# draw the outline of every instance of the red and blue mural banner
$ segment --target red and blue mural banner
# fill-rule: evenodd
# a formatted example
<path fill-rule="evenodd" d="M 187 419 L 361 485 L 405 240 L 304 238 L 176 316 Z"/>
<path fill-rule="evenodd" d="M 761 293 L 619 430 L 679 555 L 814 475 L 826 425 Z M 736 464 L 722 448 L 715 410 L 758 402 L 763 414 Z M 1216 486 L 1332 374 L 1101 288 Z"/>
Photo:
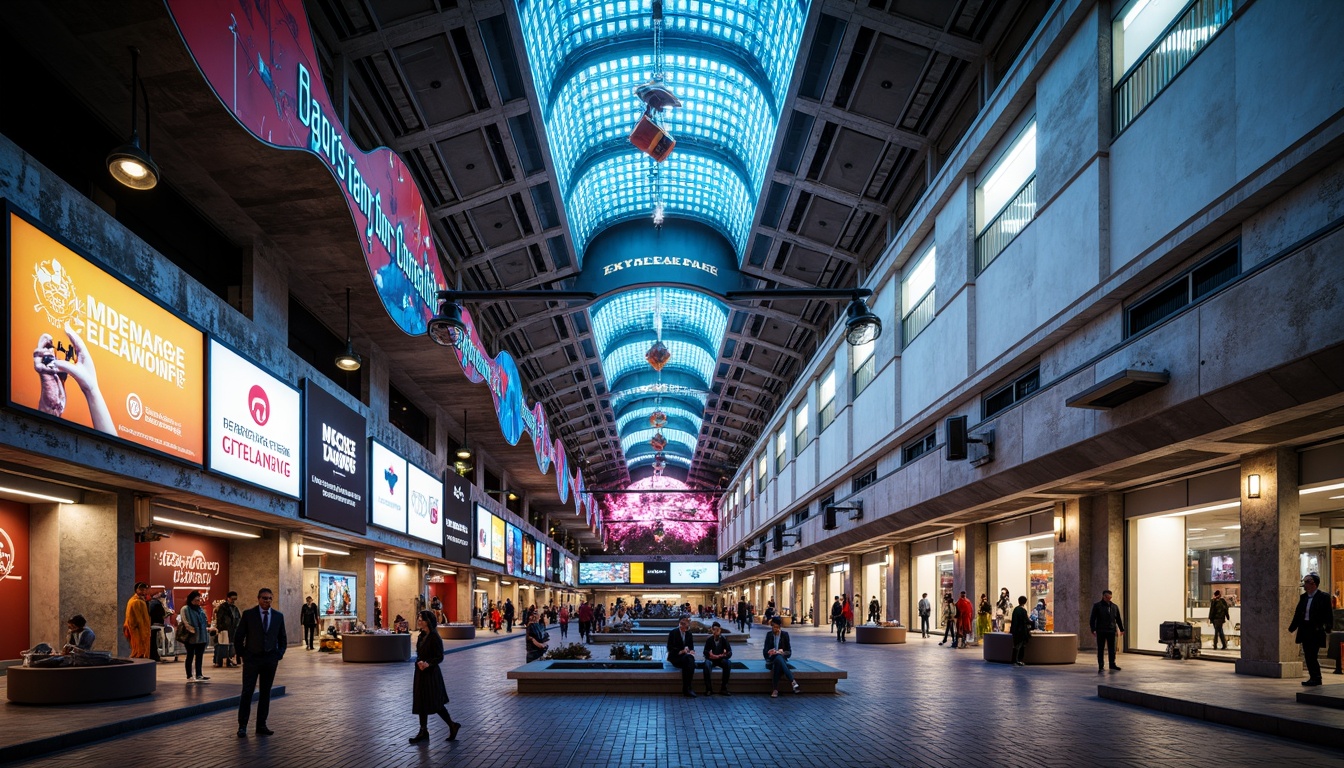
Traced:
<path fill-rule="evenodd" d="M 586 490 L 582 473 L 577 471 L 571 476 L 567 454 L 560 439 L 552 440 L 549 434 L 549 422 L 543 405 L 538 403 L 528 408 L 525 401 L 521 376 L 515 361 L 510 353 L 503 351 L 493 358 L 486 353 L 486 348 L 478 334 L 469 310 L 464 308 L 461 315 L 468 332 L 461 335 L 454 349 L 455 356 L 468 380 L 478 383 L 486 382 L 490 390 L 502 433 L 510 445 L 517 445 L 525 431 L 531 436 L 538 466 L 543 475 L 555 464 L 557 488 L 562 505 L 572 496 L 576 514 L 583 514 L 587 525 L 606 543 L 600 513 L 594 496 Z"/>
<path fill-rule="evenodd" d="M 389 316 L 408 335 L 422 335 L 438 307 L 437 292 L 448 287 L 438 260 L 425 202 L 401 157 L 385 146 L 366 153 L 350 139 L 322 79 L 307 17 L 301 0 L 166 0 L 166 5 L 198 69 L 227 110 L 257 139 L 277 148 L 303 150 L 318 156 L 332 173 L 346 200 L 371 278 Z"/>

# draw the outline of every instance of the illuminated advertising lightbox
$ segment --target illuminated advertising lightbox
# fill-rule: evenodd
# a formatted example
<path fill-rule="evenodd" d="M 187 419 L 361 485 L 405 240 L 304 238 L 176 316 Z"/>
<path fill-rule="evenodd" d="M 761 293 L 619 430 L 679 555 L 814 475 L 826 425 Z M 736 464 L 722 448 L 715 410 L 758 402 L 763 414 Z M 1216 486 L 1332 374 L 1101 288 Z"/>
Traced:
<path fill-rule="evenodd" d="M 318 571 L 318 605 L 321 618 L 355 618 L 358 604 L 357 597 L 357 579 L 354 573 Z"/>
<path fill-rule="evenodd" d="M 610 584 L 623 584 L 630 583 L 630 563 L 590 562 L 579 562 L 578 566 L 579 580 L 579 585 Z"/>
<path fill-rule="evenodd" d="M 476 526 L 475 535 L 475 557 L 487 560 L 493 560 L 492 534 L 493 530 L 492 516 L 481 504 L 475 504 L 475 513 Z"/>
<path fill-rule="evenodd" d="M 347 406 L 312 380 L 307 378 L 304 383 L 305 434 L 304 469 L 306 484 L 302 509 L 305 517 L 363 534 L 367 529 L 367 505 L 368 483 L 366 477 L 367 449 L 365 416 Z"/>
<path fill-rule="evenodd" d="M 535 576 L 537 572 L 536 547 L 537 543 L 534 537 L 530 534 L 524 534 L 523 555 L 523 575 Z"/>
<path fill-rule="evenodd" d="M 504 563 L 505 571 L 512 575 L 516 575 L 519 569 L 518 562 L 520 558 L 519 551 L 521 548 L 521 536 L 515 544 L 515 535 L 521 532 L 511 524 L 506 523 L 505 528 L 506 532 L 505 537 L 505 554 Z"/>
<path fill-rule="evenodd" d="M 660 585 L 670 584 L 672 581 L 670 567 L 669 563 L 643 563 L 643 570 L 644 578 L 643 583 L 647 584 Z"/>
<path fill-rule="evenodd" d="M 443 543 L 443 528 L 441 516 L 444 500 L 444 487 L 442 479 L 431 474 L 412 464 L 409 467 L 409 481 L 407 485 L 408 499 L 408 517 L 409 521 L 407 532 L 410 536 L 439 545 Z"/>
<path fill-rule="evenodd" d="M 523 564 L 522 552 L 524 545 L 524 535 L 522 530 L 514 526 L 510 525 L 510 529 L 511 543 L 515 554 L 510 572 L 514 576 L 519 577 L 523 576 Z"/>
<path fill-rule="evenodd" d="M 720 582 L 719 563 L 715 562 L 671 562 L 671 583 L 678 584 L 716 585 Z"/>
<path fill-rule="evenodd" d="M 492 554 L 490 559 L 494 562 L 502 565 L 506 565 L 506 550 L 508 539 L 505 521 L 497 516 L 491 515 L 492 543 Z"/>
<path fill-rule="evenodd" d="M 538 542 L 537 549 L 537 573 L 539 577 L 544 580 L 550 580 L 551 573 L 548 549 L 545 544 Z"/>
<path fill-rule="evenodd" d="M 296 498 L 300 495 L 299 457 L 300 453 L 300 395 L 298 391 L 212 338 L 209 343 L 209 469 Z"/>
<path fill-rule="evenodd" d="M 370 449 L 370 523 L 402 533 L 407 533 L 407 487 L 408 461 L 374 439 Z"/>
<path fill-rule="evenodd" d="M 204 334 L 65 245 L 10 208 L 4 208 L 8 233 L 9 353 L 9 401 L 14 405 L 199 465 L 204 459 Z"/>
<path fill-rule="evenodd" d="M 442 510 L 444 557 L 449 561 L 461 563 L 469 563 L 473 551 L 471 529 L 473 515 L 469 495 L 469 481 L 451 472 L 446 475 L 446 493 L 444 497 Z"/>

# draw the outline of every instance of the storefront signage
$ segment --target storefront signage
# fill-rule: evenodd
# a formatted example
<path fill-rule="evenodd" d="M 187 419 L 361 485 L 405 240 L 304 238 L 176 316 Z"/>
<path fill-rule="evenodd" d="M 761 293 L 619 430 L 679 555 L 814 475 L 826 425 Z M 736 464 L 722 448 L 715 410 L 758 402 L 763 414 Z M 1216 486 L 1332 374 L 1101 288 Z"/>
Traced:
<path fill-rule="evenodd" d="M 334 177 L 346 201 L 370 275 L 389 316 L 406 334 L 422 335 L 437 307 L 437 292 L 448 287 L 439 262 L 425 203 L 403 160 L 385 146 L 366 153 L 351 140 L 324 86 L 303 0 L 271 0 L 262 11 L 243 13 L 238 5 L 194 0 L 167 0 L 168 10 L 200 72 L 227 110 L 257 139 L 278 148 L 300 148 L 320 158 Z"/>
<path fill-rule="evenodd" d="M 596 235 L 585 250 L 583 271 L 576 281 L 575 290 L 591 291 L 602 296 L 634 287 L 654 285 L 674 285 L 687 287 L 721 297 L 728 292 L 741 289 L 742 281 L 737 265 L 736 250 L 730 242 L 710 226 L 692 220 L 669 220 L 657 229 L 641 220 L 612 225 Z"/>
<path fill-rule="evenodd" d="M 5 208 L 9 249 L 9 401 L 14 405 L 196 464 L 203 463 L 204 334 L 51 236 L 11 208 Z"/>
<path fill-rule="evenodd" d="M 528 410 L 525 403 L 521 375 L 512 356 L 506 350 L 492 358 L 485 351 L 486 347 L 478 335 L 470 311 L 464 307 L 461 315 L 468 332 L 461 335 L 454 351 L 466 377 L 473 382 L 486 382 L 490 390 L 501 429 L 506 441 L 515 446 L 525 431 L 531 436 L 538 467 L 545 474 L 553 463 L 556 469 L 557 489 L 562 505 L 572 496 L 576 513 L 585 515 L 586 524 L 600 537 L 606 538 L 594 496 L 587 492 L 581 472 L 570 475 L 568 461 L 563 445 L 559 439 L 551 440 L 549 433 L 549 420 L 542 404 L 538 403 Z"/>
<path fill-rule="evenodd" d="M 377 441 L 370 440 L 370 524 L 402 533 L 407 533 L 408 489 L 408 461 Z"/>
<path fill-rule="evenodd" d="M 298 391 L 212 338 L 210 342 L 209 409 L 209 469 L 294 497 L 300 496 L 300 395 Z"/>
<path fill-rule="evenodd" d="M 160 587 L 169 591 L 169 604 L 177 608 L 184 606 L 191 591 L 202 592 L 203 604 L 208 616 L 213 617 L 214 603 L 225 598 L 229 588 L 229 543 L 223 539 L 174 531 L 171 538 L 136 545 L 136 578 L 156 588 Z"/>
<path fill-rule="evenodd" d="M 29 627 L 30 572 L 28 530 L 29 532 L 28 509 L 26 505 L 0 500 L 0 605 L 5 606 L 6 619 L 0 622 L 0 659 L 18 659 L 22 651 L 30 647 Z"/>
<path fill-rule="evenodd" d="M 407 486 L 407 501 L 408 523 L 407 532 L 410 536 L 442 546 L 444 535 L 441 512 L 444 502 L 444 484 L 442 478 L 426 472 L 413 464 L 408 464 L 409 474 Z"/>
<path fill-rule="evenodd" d="M 305 517 L 361 534 L 366 531 L 367 518 L 366 501 L 368 492 L 366 476 L 367 450 L 365 417 L 347 406 L 310 379 L 304 381 L 304 422 L 305 448 L 303 461 L 305 481 L 303 510 Z"/>
<path fill-rule="evenodd" d="M 443 509 L 444 537 L 443 535 L 444 558 L 452 562 L 468 564 L 472 553 L 472 509 L 469 492 L 470 485 L 468 480 L 449 471 L 446 480 L 446 492 Z"/>

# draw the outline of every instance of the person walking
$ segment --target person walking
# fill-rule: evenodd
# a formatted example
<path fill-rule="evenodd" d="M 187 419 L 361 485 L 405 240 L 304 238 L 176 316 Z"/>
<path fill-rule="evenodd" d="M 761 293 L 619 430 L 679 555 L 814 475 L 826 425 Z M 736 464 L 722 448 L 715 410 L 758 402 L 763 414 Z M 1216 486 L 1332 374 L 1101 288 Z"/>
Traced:
<path fill-rule="evenodd" d="M 1009 588 L 1003 587 L 995 604 L 994 626 L 996 630 L 1002 631 L 1006 629 L 1005 624 L 1007 624 L 1012 609 Z"/>
<path fill-rule="evenodd" d="M 213 666 L 217 667 L 226 666 L 230 668 L 236 667 L 233 640 L 241 613 L 236 605 L 237 597 L 236 591 L 231 591 L 227 593 L 225 601 L 219 604 L 215 610 L 215 628 L 216 634 L 213 661 Z"/>
<path fill-rule="evenodd" d="M 568 629 L 570 618 L 570 613 L 567 604 L 563 604 L 559 609 L 558 614 L 558 620 L 561 639 L 567 638 Z"/>
<path fill-rule="evenodd" d="M 1027 644 L 1030 640 L 1031 625 L 1026 607 L 1027 601 L 1026 596 L 1019 596 L 1017 607 L 1012 611 L 1010 626 L 1010 632 L 1012 636 L 1013 648 L 1012 662 L 1016 666 L 1024 666 L 1025 650 Z"/>
<path fill-rule="evenodd" d="M 256 734 L 266 736 L 274 734 L 266 725 L 271 690 L 278 667 L 287 647 L 284 614 L 272 608 L 273 594 L 269 588 L 262 588 L 257 594 L 258 606 L 244 611 L 238 626 L 235 642 L 243 661 L 242 684 L 238 715 L 238 737 L 244 739 L 250 715 L 253 695 L 260 684 L 257 712 Z"/>
<path fill-rule="evenodd" d="M 305 645 L 308 650 L 314 650 L 314 643 L 317 632 L 318 622 L 318 607 L 311 595 L 306 597 L 305 602 L 300 611 L 301 624 L 303 628 Z"/>
<path fill-rule="evenodd" d="M 506 631 L 512 633 L 515 617 L 515 609 L 510 599 L 506 598 L 503 611 L 503 615 Z"/>
<path fill-rule="evenodd" d="M 186 603 L 179 612 L 178 623 L 178 634 L 180 638 L 186 632 L 185 646 L 186 650 L 185 670 L 188 683 L 207 681 L 211 678 L 202 675 L 202 667 L 204 652 L 209 640 L 209 622 L 202 606 L 203 599 L 200 592 L 194 590 L 188 594 Z"/>
<path fill-rule="evenodd" d="M 880 604 L 876 596 L 873 596 L 868 607 L 868 621 L 873 624 L 877 624 L 880 623 Z"/>
<path fill-rule="evenodd" d="M 419 730 L 415 736 L 409 738 L 410 743 L 428 741 L 428 715 L 438 715 L 449 727 L 449 735 L 446 741 L 454 741 L 462 725 L 452 720 L 446 708 L 449 701 L 440 666 L 445 657 L 443 642 L 437 631 L 437 621 L 433 610 L 422 610 L 418 616 L 417 627 L 419 634 L 417 641 L 415 671 L 413 681 L 412 713 L 419 716 Z"/>
<path fill-rule="evenodd" d="M 1209 619 L 1214 628 L 1213 648 L 1217 650 L 1220 638 L 1222 643 L 1222 649 L 1226 650 L 1228 646 L 1227 638 L 1222 628 L 1230 616 L 1230 608 L 1227 600 L 1222 597 L 1220 590 L 1215 590 L 1209 611 Z"/>
<path fill-rule="evenodd" d="M 130 643 L 130 658 L 152 658 L 150 645 L 152 637 L 151 624 L 147 602 L 148 585 L 143 582 L 135 582 L 134 593 L 127 601 L 123 629 L 123 633 Z"/>
<path fill-rule="evenodd" d="M 843 607 L 838 596 L 835 596 L 830 611 L 830 618 L 831 624 L 836 633 L 837 642 L 843 642 Z"/>
<path fill-rule="evenodd" d="M 841 630 L 841 642 L 847 642 L 847 636 L 850 629 L 854 624 L 854 617 L 853 602 L 851 596 L 846 595 L 842 607 L 842 618 L 843 622 Z"/>
<path fill-rule="evenodd" d="M 580 603 L 578 614 L 579 633 L 581 641 L 588 642 L 588 638 L 591 631 L 593 616 L 593 610 L 586 599 Z"/>
<path fill-rule="evenodd" d="M 1125 630 L 1119 607 L 1112 600 L 1112 592 L 1106 589 L 1102 594 L 1102 599 L 1093 605 L 1089 621 L 1090 630 L 1097 641 L 1097 658 L 1099 673 L 1104 673 L 1105 669 L 1104 664 L 1107 659 L 1105 652 L 1109 648 L 1109 670 L 1122 671 L 1116 663 L 1116 649 L 1117 635 L 1123 635 Z"/>
<path fill-rule="evenodd" d="M 923 638 L 929 638 L 929 623 L 932 607 L 928 597 L 928 593 L 922 593 L 917 609 L 921 624 L 921 633 Z"/>
<path fill-rule="evenodd" d="M 944 631 L 943 639 L 938 645 L 945 645 L 950 637 L 952 641 L 952 648 L 956 648 L 956 614 L 955 605 L 951 594 L 948 593 L 943 595 L 943 604 L 940 618 Z"/>
<path fill-rule="evenodd" d="M 779 616 L 771 620 L 771 631 L 766 634 L 763 649 L 763 655 L 772 674 L 772 689 L 771 698 L 777 698 L 779 693 L 779 681 L 781 677 L 787 678 L 791 685 L 794 694 L 799 694 L 801 689 L 787 663 L 791 655 L 791 645 L 788 633 L 782 630 L 782 620 Z"/>
<path fill-rule="evenodd" d="M 1287 632 L 1296 633 L 1295 642 L 1301 645 L 1309 679 L 1301 683 L 1305 686 L 1322 686 L 1319 651 L 1325 644 L 1333 622 L 1333 612 L 1331 596 L 1319 589 L 1319 576 L 1313 572 L 1303 578 L 1304 593 L 1300 597 Z"/>
<path fill-rule="evenodd" d="M 738 602 L 736 608 L 736 619 L 739 633 L 744 632 L 746 623 L 748 620 L 748 606 L 745 598 L 745 594 L 742 594 Z"/>
<path fill-rule="evenodd" d="M 972 633 L 972 628 L 974 608 L 965 591 L 961 591 L 960 596 L 955 606 L 957 627 L 957 633 L 961 639 L 961 647 L 965 649 Z"/>

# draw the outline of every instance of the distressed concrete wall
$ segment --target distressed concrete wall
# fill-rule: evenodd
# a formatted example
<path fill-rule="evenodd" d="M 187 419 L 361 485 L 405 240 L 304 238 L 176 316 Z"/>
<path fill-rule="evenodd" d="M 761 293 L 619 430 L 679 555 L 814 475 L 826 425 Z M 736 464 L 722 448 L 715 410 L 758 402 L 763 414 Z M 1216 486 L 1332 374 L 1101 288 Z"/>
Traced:
<path fill-rule="evenodd" d="M 1301 592 L 1298 557 L 1300 546 L 1300 498 L 1298 490 L 1299 454 L 1293 449 L 1277 449 L 1244 457 L 1241 464 L 1241 527 L 1242 588 L 1249 599 L 1242 603 L 1241 658 L 1235 663 L 1238 674 L 1281 678 L 1302 676 L 1304 667 L 1300 654 L 1301 648 L 1287 631 Z M 1257 473 L 1261 478 L 1261 498 L 1253 499 L 1246 497 L 1246 476 Z"/>

